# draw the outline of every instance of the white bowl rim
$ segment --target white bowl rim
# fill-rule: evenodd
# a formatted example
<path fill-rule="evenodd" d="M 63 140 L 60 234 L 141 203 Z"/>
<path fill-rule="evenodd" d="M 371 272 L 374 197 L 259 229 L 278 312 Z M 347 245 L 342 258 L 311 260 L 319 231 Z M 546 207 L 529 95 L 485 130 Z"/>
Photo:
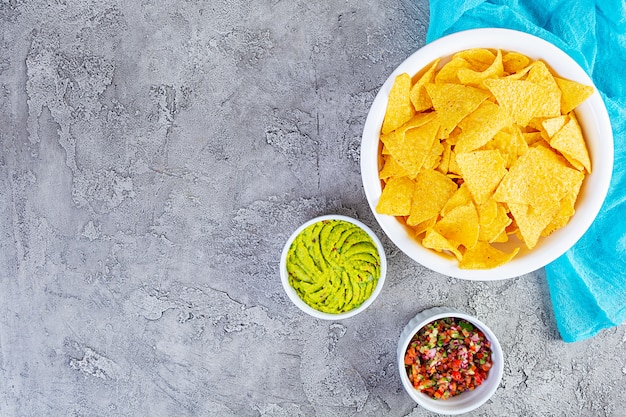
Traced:
<path fill-rule="evenodd" d="M 387 262 L 385 252 L 382 243 L 376 234 L 365 224 L 359 220 L 348 216 L 335 214 L 329 214 L 313 218 L 304 223 L 294 231 L 283 247 L 280 262 L 280 275 L 282 285 L 290 300 L 299 308 L 306 313 L 317 318 L 327 320 L 339 320 L 352 317 L 363 311 L 373 303 L 382 290 L 387 271 Z M 364 230 L 374 242 L 378 250 L 381 264 L 380 267 L 380 276 L 376 286 L 370 297 L 366 300 L 358 307 L 349 311 L 335 314 L 323 312 L 315 309 L 304 302 L 299 296 L 295 290 L 289 283 L 286 262 L 288 252 L 295 238 L 306 228 L 311 225 L 326 220 L 341 220 L 352 223 Z"/>
<path fill-rule="evenodd" d="M 503 376 L 504 364 L 503 352 L 498 339 L 488 326 L 477 318 L 456 309 L 441 306 L 428 309 L 419 313 L 407 323 L 400 336 L 397 353 L 397 364 L 402 384 L 409 396 L 421 406 L 431 411 L 450 415 L 466 413 L 479 407 L 489 400 L 498 388 Z M 415 389 L 410 382 L 404 366 L 404 356 L 412 338 L 422 327 L 431 322 L 446 317 L 460 318 L 468 321 L 480 329 L 491 343 L 493 365 L 485 381 L 476 389 L 445 400 L 435 400 Z"/>
<path fill-rule="evenodd" d="M 562 255 L 578 241 L 591 225 L 600 210 L 610 186 L 613 163 L 613 135 L 609 116 L 599 91 L 587 73 L 566 53 L 551 43 L 528 33 L 508 29 L 492 28 L 482 28 L 457 32 L 438 39 L 417 50 L 392 72 L 377 94 L 369 111 L 364 127 L 361 145 L 361 171 L 363 184 L 368 202 L 376 219 L 385 233 L 396 246 L 415 261 L 436 272 L 461 279 L 487 281 L 511 278 L 527 274 L 543 267 Z M 496 268 L 481 270 L 461 270 L 453 257 L 446 257 L 423 247 L 409 235 L 405 227 L 393 216 L 378 214 L 375 209 L 381 193 L 380 182 L 378 178 L 378 156 L 379 134 L 387 102 L 387 97 L 396 76 L 404 72 L 411 74 L 419 71 L 437 58 L 449 56 L 458 51 L 479 47 L 516 51 L 535 59 L 542 59 L 561 77 L 577 81 L 594 87 L 596 92 L 577 108 L 576 113 L 586 136 L 592 162 L 592 173 L 587 175 L 582 188 L 575 214 L 567 225 L 547 237 L 541 239 L 535 248 L 529 252 L 524 246 L 513 260 Z M 586 196 L 584 205 L 579 204 L 582 196 Z M 593 134 L 594 141 L 589 141 Z"/>

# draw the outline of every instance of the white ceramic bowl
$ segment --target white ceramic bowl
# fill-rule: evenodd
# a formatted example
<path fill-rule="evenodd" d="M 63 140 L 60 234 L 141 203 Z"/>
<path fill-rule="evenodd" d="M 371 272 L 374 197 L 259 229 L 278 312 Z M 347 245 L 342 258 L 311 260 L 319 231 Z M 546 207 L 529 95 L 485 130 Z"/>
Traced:
<path fill-rule="evenodd" d="M 514 277 L 540 269 L 563 254 L 579 240 L 589 227 L 600 210 L 609 187 L 614 159 L 612 129 L 606 108 L 597 88 L 595 93 L 576 109 L 576 114 L 584 133 L 591 158 L 592 172 L 585 179 L 576 206 L 576 212 L 567 225 L 546 238 L 541 238 L 533 250 L 528 250 L 523 244 L 518 254 L 513 260 L 497 268 L 485 270 L 462 270 L 454 257 L 447 257 L 425 248 L 409 235 L 406 228 L 393 216 L 377 214 L 375 209 L 380 197 L 382 189 L 378 174 L 379 137 L 390 90 L 397 75 L 404 72 L 413 75 L 439 57 L 445 62 L 445 58 L 463 50 L 480 47 L 520 52 L 533 59 L 541 59 L 561 77 L 593 86 L 592 80 L 572 58 L 551 43 L 526 33 L 505 29 L 475 29 L 452 34 L 428 44 L 411 55 L 393 72 L 382 86 L 371 107 L 364 128 L 361 146 L 361 164 L 362 180 L 369 205 L 381 227 L 398 248 L 417 262 L 444 275 L 471 280 L 494 280 Z"/>
<path fill-rule="evenodd" d="M 282 251 L 280 265 L 280 274 L 283 287 L 291 301 L 303 311 L 316 318 L 328 320 L 337 320 L 351 317 L 365 310 L 377 297 L 381 291 L 386 277 L 387 265 L 386 257 L 382 243 L 373 231 L 363 223 L 350 217 L 341 215 L 325 215 L 311 219 L 296 229 L 287 241 Z M 341 313 L 333 314 L 320 311 L 315 309 L 304 302 L 295 290 L 289 283 L 287 269 L 287 254 L 295 238 L 306 228 L 311 225 L 325 220 L 342 220 L 354 224 L 366 232 L 374 242 L 378 250 L 380 261 L 380 276 L 376 286 L 370 297 L 366 300 L 357 308 Z"/>
<path fill-rule="evenodd" d="M 397 363 L 403 387 L 413 400 L 426 409 L 435 412 L 449 415 L 466 413 L 483 405 L 496 391 L 501 381 L 504 367 L 504 362 L 502 350 L 498 340 L 491 330 L 486 325 L 476 318 L 453 309 L 442 307 L 436 307 L 421 312 L 408 322 L 401 334 L 399 341 L 397 355 Z M 464 319 L 482 331 L 491 344 L 492 356 L 492 367 L 483 383 L 473 390 L 462 393 L 444 400 L 436 400 L 414 388 L 409 380 L 404 364 L 404 356 L 412 338 L 422 327 L 431 322 L 446 317 L 452 317 Z"/>

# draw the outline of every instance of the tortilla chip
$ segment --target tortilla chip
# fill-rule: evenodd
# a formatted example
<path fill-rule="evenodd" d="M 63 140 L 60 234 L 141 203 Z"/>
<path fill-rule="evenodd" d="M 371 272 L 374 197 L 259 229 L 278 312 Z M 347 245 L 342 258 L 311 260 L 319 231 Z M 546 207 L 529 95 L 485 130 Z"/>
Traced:
<path fill-rule="evenodd" d="M 455 191 L 445 204 L 440 213 L 442 217 L 443 216 L 447 215 L 451 210 L 459 206 L 466 205 L 472 203 L 472 197 L 468 187 L 464 182 L 456 191 Z"/>
<path fill-rule="evenodd" d="M 570 113 L 574 109 L 592 95 L 595 90 L 593 87 L 582 84 L 575 81 L 565 79 L 557 77 L 555 77 L 556 82 L 562 93 L 561 96 L 561 113 L 566 114 Z"/>
<path fill-rule="evenodd" d="M 532 63 L 526 67 L 521 69 L 516 72 L 504 77 L 504 79 L 513 80 L 526 80 L 528 73 L 532 67 Z"/>
<path fill-rule="evenodd" d="M 537 84 L 541 88 L 542 92 L 541 100 L 534 114 L 534 117 L 556 117 L 561 115 L 561 91 L 556 82 L 552 74 L 547 67 L 542 61 L 535 61 L 530 70 L 527 77 L 527 81 Z"/>
<path fill-rule="evenodd" d="M 402 73 L 395 78 L 394 83 L 389 94 L 387 107 L 382 126 L 382 133 L 386 134 L 391 132 L 405 123 L 416 113 L 410 100 L 411 78 L 408 74 Z"/>
<path fill-rule="evenodd" d="M 424 87 L 428 83 L 435 83 L 435 70 L 441 59 L 436 59 L 430 67 L 415 83 L 411 88 L 410 93 L 410 99 L 416 111 L 419 112 L 432 108 L 432 102 Z"/>
<path fill-rule="evenodd" d="M 560 203 L 548 207 L 545 211 L 540 211 L 529 205 L 523 204 L 509 203 L 508 205 L 519 229 L 523 241 L 529 249 L 533 249 L 536 245 L 541 234 L 546 227 L 550 224 L 557 214 L 560 208 Z"/>
<path fill-rule="evenodd" d="M 376 209 L 377 213 L 397 216 L 405 216 L 409 215 L 411 209 L 413 192 L 415 184 L 412 180 L 407 177 L 391 177 L 386 183 L 382 191 L 381 196 L 377 204 Z"/>
<path fill-rule="evenodd" d="M 432 118 L 429 122 L 418 127 L 406 129 L 398 129 L 386 135 L 381 135 L 381 140 L 385 145 L 396 160 L 407 172 L 412 179 L 418 174 L 421 169 L 427 154 L 432 147 L 439 129 L 439 123 L 437 118 Z"/>
<path fill-rule="evenodd" d="M 457 75 L 458 71 L 463 68 L 471 68 L 471 65 L 464 58 L 456 57 L 442 66 L 442 67 L 438 72 L 435 77 L 435 84 L 455 83 L 459 83 Z"/>
<path fill-rule="evenodd" d="M 508 170 L 512 166 L 515 161 L 529 149 L 523 135 L 517 127 L 513 127 L 512 129 L 499 131 L 493 138 L 482 147 L 479 149 L 488 150 L 498 150 L 505 161 L 505 166 Z"/>
<path fill-rule="evenodd" d="M 509 262 L 519 252 L 519 248 L 515 248 L 513 252 L 508 254 L 495 248 L 488 243 L 484 242 L 478 242 L 475 246 L 469 249 L 464 253 L 463 258 L 459 263 L 459 267 L 462 269 L 491 269 Z"/>
<path fill-rule="evenodd" d="M 458 52 L 452 56 L 455 58 L 461 58 L 468 62 L 470 68 L 475 71 L 480 72 L 487 70 L 492 64 L 496 58 L 496 54 L 494 54 L 491 50 L 484 48 L 474 48 Z"/>
<path fill-rule="evenodd" d="M 463 177 L 474 199 L 477 204 L 482 204 L 490 198 L 502 179 L 508 172 L 505 167 L 505 161 L 498 150 L 479 150 L 468 153 L 457 154 L 456 159 Z"/>
<path fill-rule="evenodd" d="M 481 69 L 482 67 L 476 70 L 467 68 L 462 68 L 458 70 L 457 77 L 462 84 L 478 87 L 480 87 L 485 79 L 502 77 L 504 74 L 501 51 L 499 50 L 489 66 L 485 69 Z"/>
<path fill-rule="evenodd" d="M 480 229 L 479 234 L 479 241 L 490 242 L 488 243 L 501 242 L 505 242 L 509 239 L 505 229 L 511 224 L 512 220 L 507 214 L 507 210 L 502 204 L 496 204 L 496 214 L 490 223 L 486 217 L 483 223 L 483 217 L 480 216 L 480 209 L 479 212 Z"/>
<path fill-rule="evenodd" d="M 530 146 L 538 142 L 543 141 L 545 140 L 543 136 L 542 137 L 542 132 L 537 131 L 535 132 L 524 132 L 522 135 L 524 139 L 527 144 L 527 146 Z"/>
<path fill-rule="evenodd" d="M 477 211 L 479 220 L 479 225 L 487 225 L 492 223 L 496 219 L 498 212 L 498 206 L 501 204 L 492 199 L 488 199 L 488 200 L 476 206 Z"/>
<path fill-rule="evenodd" d="M 383 167 L 379 173 L 379 178 L 385 180 L 391 177 L 402 177 L 407 176 L 407 172 L 402 165 L 399 164 L 392 155 L 386 155 L 383 159 L 384 163 Z"/>
<path fill-rule="evenodd" d="M 457 243 L 467 248 L 473 247 L 478 240 L 479 231 L 478 216 L 476 209 L 473 203 L 468 204 L 456 207 L 451 210 L 437 222 L 433 228 L 436 231 L 449 241 Z"/>
<path fill-rule="evenodd" d="M 503 179 L 493 195 L 496 201 L 507 203 L 526 204 L 531 205 L 540 212 L 546 211 L 547 207 L 554 205 L 564 197 L 585 176 L 579 171 L 569 167 L 565 159 L 543 146 L 536 146 L 531 148 L 515 162 Z"/>
<path fill-rule="evenodd" d="M 444 174 L 447 174 L 449 169 L 450 164 L 451 152 L 451 145 L 446 141 L 440 143 L 444 146 L 439 164 L 436 169 Z"/>
<path fill-rule="evenodd" d="M 582 182 L 568 193 L 561 201 L 559 210 L 555 216 L 545 229 L 541 232 L 541 236 L 545 237 L 550 235 L 550 234 L 566 225 L 575 213 L 575 205 Z"/>
<path fill-rule="evenodd" d="M 488 92 L 476 88 L 458 84 L 447 83 L 445 84 L 427 84 L 426 89 L 433 103 L 433 106 L 441 123 L 442 133 L 446 138 L 463 118 L 478 108 L 481 103 L 488 98 L 489 94 Z"/>
<path fill-rule="evenodd" d="M 413 226 L 418 224 L 437 215 L 450 197 L 457 190 L 457 185 L 445 175 L 435 170 L 422 170 L 415 179 L 415 185 L 412 200 L 413 201 L 409 215 L 406 221 L 408 225 Z"/>
<path fill-rule="evenodd" d="M 456 158 L 456 152 L 453 150 L 451 150 L 449 164 L 448 171 L 448 175 L 455 176 L 460 178 L 460 170 L 457 163 Z"/>
<path fill-rule="evenodd" d="M 448 240 L 443 236 L 433 229 L 429 229 L 426 233 L 422 241 L 422 246 L 438 251 L 436 252 L 448 251 L 454 254 L 458 260 L 461 260 L 462 256 L 460 251 L 458 249 L 458 244 L 453 243 Z"/>
<path fill-rule="evenodd" d="M 499 131 L 512 123 L 506 111 L 496 104 L 490 101 L 483 101 L 476 110 L 460 121 L 459 126 L 463 131 L 459 134 L 455 148 L 455 152 L 458 154 L 465 152 L 469 152 L 479 148 L 489 141 Z"/>
<path fill-rule="evenodd" d="M 430 229 L 434 226 L 438 218 L 437 214 L 434 216 L 421 222 L 416 225 L 411 227 L 414 233 L 415 237 L 419 237 L 422 234 Z"/>
<path fill-rule="evenodd" d="M 538 84 L 523 80 L 518 80 L 504 78 L 500 79 L 489 79 L 484 81 L 484 85 L 489 89 L 496 98 L 498 104 L 505 109 L 517 124 L 524 126 L 534 117 L 536 117 L 539 109 L 542 104 L 543 90 Z"/>
<path fill-rule="evenodd" d="M 581 128 L 572 112 L 572 117 L 569 117 L 569 121 L 559 130 L 550 137 L 549 142 L 550 146 L 557 150 L 575 167 L 579 170 L 585 169 L 589 174 L 591 171 L 591 162 Z"/>
<path fill-rule="evenodd" d="M 444 147 L 439 140 L 435 140 L 430 150 L 426 156 L 423 164 L 422 169 L 428 170 L 431 169 L 436 169 L 439 165 L 444 151 Z"/>
<path fill-rule="evenodd" d="M 522 54 L 515 52 L 507 52 L 502 56 L 502 60 L 504 71 L 510 74 L 515 73 L 527 67 L 530 63 L 530 59 L 526 56 Z"/>

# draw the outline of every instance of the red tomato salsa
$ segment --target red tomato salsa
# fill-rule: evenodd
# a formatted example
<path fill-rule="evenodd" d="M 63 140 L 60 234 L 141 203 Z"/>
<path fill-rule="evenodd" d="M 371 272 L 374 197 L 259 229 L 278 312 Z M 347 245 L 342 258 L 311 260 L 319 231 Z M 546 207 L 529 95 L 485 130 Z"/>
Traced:
<path fill-rule="evenodd" d="M 485 380 L 492 365 L 491 350 L 491 345 L 483 333 L 466 320 L 451 317 L 436 320 L 424 326 L 413 337 L 406 351 L 404 362 L 409 379 L 415 388 L 435 399 L 445 399 L 476 388 Z"/>

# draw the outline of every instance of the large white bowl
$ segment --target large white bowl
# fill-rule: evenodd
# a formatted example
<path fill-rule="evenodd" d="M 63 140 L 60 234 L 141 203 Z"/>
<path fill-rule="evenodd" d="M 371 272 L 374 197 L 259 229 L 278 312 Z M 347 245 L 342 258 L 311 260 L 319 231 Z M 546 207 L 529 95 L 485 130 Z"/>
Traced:
<path fill-rule="evenodd" d="M 562 255 L 578 241 L 590 226 L 601 208 L 610 184 L 614 156 L 612 131 L 609 117 L 603 100 L 597 91 L 575 110 L 588 146 L 592 165 L 592 173 L 585 178 L 576 206 L 576 212 L 567 225 L 545 238 L 541 238 L 533 250 L 528 250 L 523 244 L 516 258 L 502 266 L 485 270 L 464 270 L 459 268 L 456 260 L 425 248 L 410 235 L 407 229 L 393 216 L 378 214 L 375 209 L 382 192 L 381 182 L 378 177 L 379 167 L 379 145 L 380 133 L 390 90 L 397 75 L 405 72 L 413 76 L 437 58 L 445 59 L 457 52 L 472 48 L 488 48 L 519 52 L 533 59 L 541 59 L 561 77 L 595 87 L 592 80 L 570 56 L 549 42 L 529 34 L 513 30 L 489 28 L 470 30 L 451 34 L 428 44 L 414 53 L 395 69 L 383 85 L 374 100 L 365 123 L 361 146 L 361 167 L 362 179 L 368 202 L 380 226 L 398 248 L 414 260 L 428 268 L 445 275 L 470 280 L 495 280 L 515 277 L 540 269 Z"/>
<path fill-rule="evenodd" d="M 496 336 L 485 324 L 476 318 L 456 310 L 445 307 L 436 307 L 421 312 L 408 322 L 401 334 L 399 341 L 397 353 L 397 364 L 402 384 L 408 395 L 421 406 L 431 411 L 449 415 L 466 413 L 479 407 L 489 400 L 498 388 L 502 378 L 504 366 L 503 352 Z M 414 388 L 408 377 L 404 364 L 404 356 L 412 338 L 422 327 L 431 322 L 446 317 L 453 317 L 466 320 L 482 331 L 491 344 L 492 358 L 492 367 L 481 385 L 472 390 L 444 400 L 436 400 Z"/>
<path fill-rule="evenodd" d="M 327 320 L 334 320 L 345 319 L 354 316 L 369 307 L 378 296 L 382 289 L 385 280 L 387 268 L 387 263 L 383 245 L 377 236 L 370 228 L 360 221 L 350 217 L 341 215 L 325 215 L 311 219 L 303 224 L 295 230 L 285 244 L 281 255 L 280 266 L 280 275 L 282 284 L 285 291 L 292 302 L 303 311 L 316 318 Z M 317 310 L 305 303 L 300 297 L 296 291 L 290 284 L 287 269 L 287 254 L 294 240 L 303 230 L 309 226 L 325 220 L 341 220 L 352 223 L 365 231 L 374 242 L 379 254 L 381 264 L 380 267 L 380 276 L 376 286 L 369 298 L 356 308 L 342 313 L 328 313 Z"/>

